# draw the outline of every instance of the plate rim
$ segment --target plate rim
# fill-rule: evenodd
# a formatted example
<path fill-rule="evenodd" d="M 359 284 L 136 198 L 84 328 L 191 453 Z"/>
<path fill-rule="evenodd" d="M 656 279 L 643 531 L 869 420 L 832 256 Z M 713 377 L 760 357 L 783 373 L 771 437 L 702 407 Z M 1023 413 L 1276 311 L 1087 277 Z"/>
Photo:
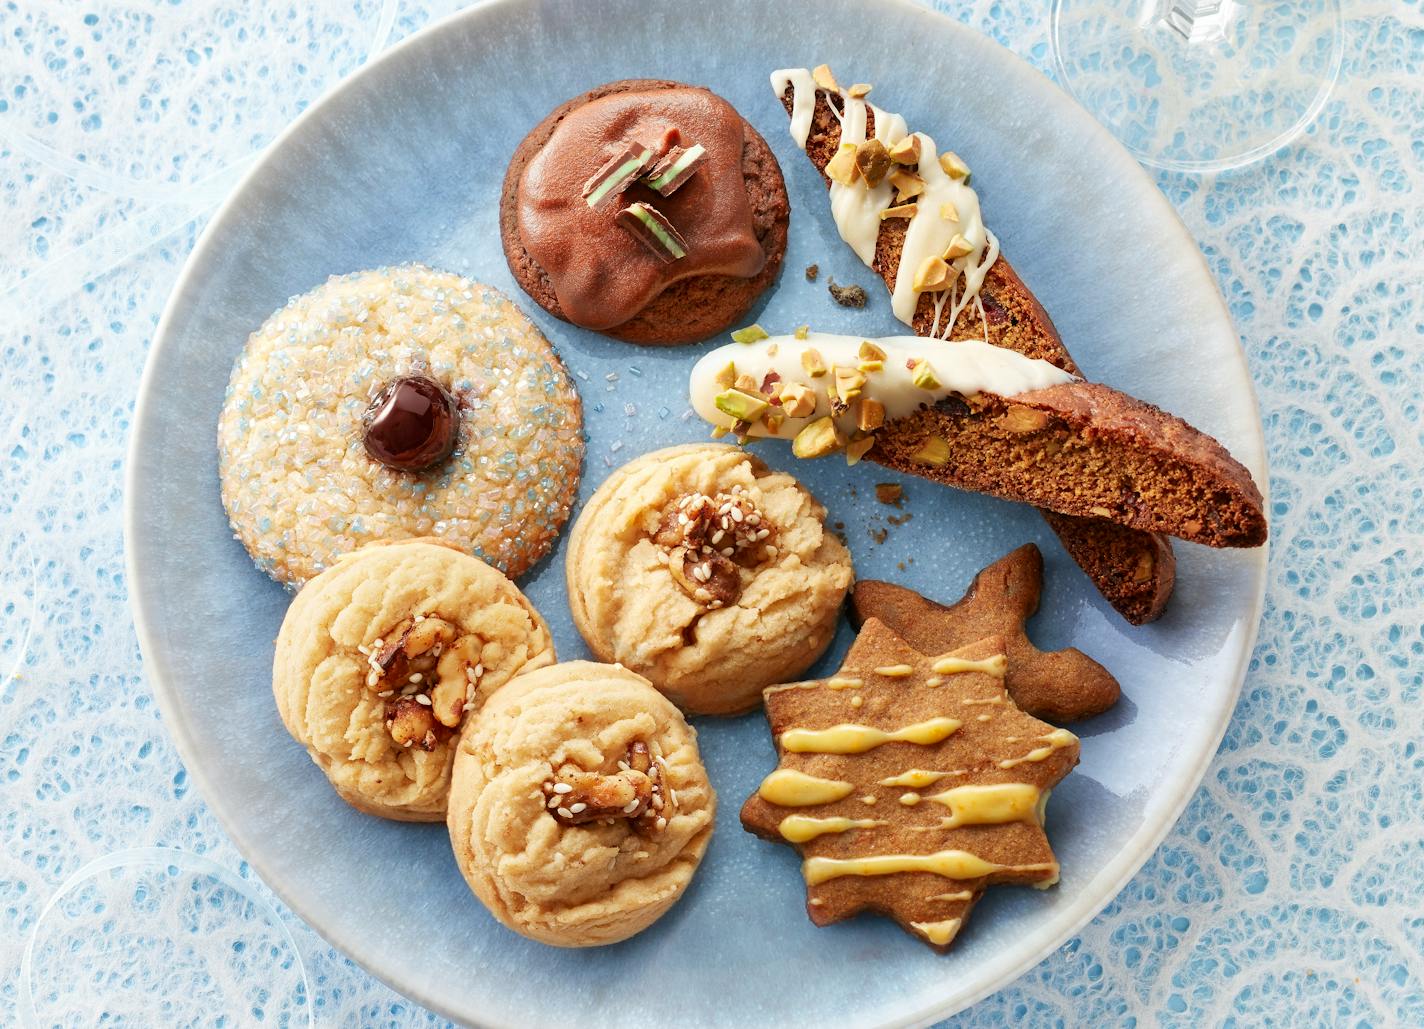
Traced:
<path fill-rule="evenodd" d="M 125 457 L 123 517 L 124 552 L 129 602 L 144 669 L 169 736 L 195 786 L 236 849 L 263 883 L 312 931 L 394 992 L 462 1025 L 501 1026 L 492 1020 L 471 1021 L 415 982 L 399 982 L 382 968 L 379 949 L 336 936 L 306 913 L 309 909 L 297 892 L 266 873 L 262 850 L 238 831 L 238 822 L 200 762 L 177 692 L 163 666 L 134 543 L 141 530 L 137 485 L 140 454 L 148 447 L 150 400 L 154 399 L 157 357 L 171 343 L 172 326 L 179 316 L 181 299 L 200 275 L 213 239 L 233 215 L 248 188 L 294 137 L 319 118 L 334 99 L 383 66 L 461 22 L 479 20 L 499 9 L 533 6 L 539 0 L 478 0 L 470 5 L 441 17 L 371 58 L 327 89 L 263 148 L 207 221 L 175 280 L 153 334 L 136 395 L 131 434 Z M 1049 931 L 1040 930 L 1041 942 L 990 974 L 971 992 L 954 1000 L 933 1002 L 877 1024 L 888 1027 L 928 1025 L 963 1011 L 1014 983 L 1101 913 L 1156 852 L 1200 787 L 1236 710 L 1264 611 L 1269 543 L 1243 555 L 1257 587 L 1246 613 L 1249 623 L 1237 649 L 1231 687 L 1215 722 L 1194 755 L 1176 798 L 1151 812 L 1104 870 L 1116 872 L 1102 887 L 1085 891 L 1051 919 Z M 1256 417 L 1235 456 L 1253 472 L 1269 505 L 1267 453 L 1259 402 L 1238 332 L 1202 251 L 1150 173 L 1065 88 L 989 36 L 918 0 L 873 0 L 912 16 L 934 20 L 960 43 L 997 50 L 1011 76 L 1036 81 L 1049 108 L 1041 116 L 1072 119 L 1095 137 L 1130 178 L 1147 187 L 1142 193 L 1178 249 L 1185 248 L 1210 295 L 1212 310 L 1202 320 L 1220 321 L 1237 343 L 1229 352 Z"/>

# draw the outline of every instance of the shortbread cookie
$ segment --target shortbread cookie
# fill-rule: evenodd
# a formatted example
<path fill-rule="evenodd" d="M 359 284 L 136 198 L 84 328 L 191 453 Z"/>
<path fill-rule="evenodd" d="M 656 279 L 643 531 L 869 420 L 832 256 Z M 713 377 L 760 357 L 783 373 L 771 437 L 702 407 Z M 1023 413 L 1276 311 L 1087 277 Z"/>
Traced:
<path fill-rule="evenodd" d="M 1028 714 L 1054 722 L 1071 722 L 1097 716 L 1114 705 L 1120 696 L 1120 685 L 1104 667 L 1074 647 L 1052 652 L 1038 651 L 1025 632 L 1026 622 L 1038 609 L 1042 585 L 1042 557 L 1034 543 L 1022 546 L 979 572 L 962 598 L 950 607 L 938 604 L 905 587 L 874 580 L 858 581 L 853 590 L 851 612 L 858 625 L 877 618 L 922 654 L 945 653 L 992 635 L 1002 638 L 1008 663 L 1004 685 L 1016 705 Z"/>
<path fill-rule="evenodd" d="M 851 463 L 866 455 L 884 465 L 942 483 L 1077 516 L 1094 517 L 1215 547 L 1255 547 L 1268 535 L 1262 498 L 1249 472 L 1218 443 L 1181 419 L 1103 385 L 1076 380 L 1053 364 L 974 340 L 942 345 L 917 337 L 864 338 L 813 332 L 767 337 L 752 342 L 730 344 L 707 353 L 692 370 L 691 403 L 707 420 L 744 438 L 770 436 L 792 439 L 793 454 L 808 459 L 844 451 Z"/>
<path fill-rule="evenodd" d="M 636 79 L 606 83 L 561 105 L 532 130 L 515 151 L 505 177 L 500 210 L 500 229 L 506 258 L 517 283 L 553 316 L 637 344 L 680 344 L 706 339 L 734 324 L 778 275 L 786 248 L 789 206 L 779 166 L 762 137 L 724 100 L 706 89 L 663 80 Z"/>
<path fill-rule="evenodd" d="M 573 384 L 547 341 L 519 310 L 497 291 L 453 274 L 411 265 L 335 277 L 274 313 L 248 340 L 233 369 L 219 425 L 219 468 L 224 502 L 234 531 L 260 568 L 285 585 L 298 586 L 345 554 L 373 540 L 437 536 L 459 545 L 512 577 L 520 575 L 549 550 L 567 518 L 577 489 L 583 449 L 581 406 Z"/>
<path fill-rule="evenodd" d="M 1003 686 L 1006 663 L 1002 639 L 990 637 L 940 656 L 923 656 L 875 618 L 865 624 L 835 678 L 773 687 L 766 691 L 767 714 L 780 762 L 741 810 L 744 828 L 772 841 L 793 844 L 802 855 L 809 917 L 820 926 L 867 911 L 885 914 L 938 950 L 948 949 L 976 901 L 990 884 L 1027 884 L 1047 888 L 1058 881 L 1059 867 L 1043 828 L 1048 793 L 1078 762 L 1079 744 L 1075 735 L 1034 719 L 1017 708 Z"/>
<path fill-rule="evenodd" d="M 772 86 L 792 119 L 792 136 L 831 186 L 828 168 L 843 142 L 876 140 L 914 153 L 898 153 L 895 171 L 909 190 L 917 189 L 914 179 L 929 177 L 948 198 L 953 220 L 940 216 L 946 198 L 931 199 L 922 191 L 913 197 L 915 217 L 871 218 L 881 208 L 899 204 L 900 186 L 891 180 L 869 191 L 863 178 L 842 190 L 849 196 L 833 207 L 841 233 L 898 298 L 897 314 L 920 336 L 942 336 L 949 339 L 977 338 L 1052 363 L 1075 375 L 1080 373 L 1048 315 L 999 250 L 998 243 L 985 226 L 965 163 L 953 153 L 945 154 L 943 166 L 911 135 L 903 119 L 843 90 L 827 69 L 816 69 L 820 76 L 794 68 L 773 74 Z M 1104 521 L 1046 512 L 1047 521 L 1105 598 L 1132 624 L 1143 624 L 1161 615 L 1174 583 L 1174 557 L 1164 537 Z M 919 221 L 912 260 L 935 235 L 955 248 L 943 271 L 956 271 L 946 287 L 914 291 L 914 264 L 906 266 L 907 288 L 901 288 L 900 269 L 910 225 Z M 924 233 L 930 217 L 940 218 L 939 233 Z M 864 129 L 857 135 L 846 133 L 844 122 L 854 131 L 864 117 Z M 918 173 L 922 158 L 928 158 L 923 176 Z M 957 245 L 955 235 L 973 245 Z"/>
<path fill-rule="evenodd" d="M 573 661 L 521 675 L 493 697 L 462 736 L 454 765 L 448 824 L 457 864 L 474 893 L 503 925 L 539 942 L 569 948 L 618 942 L 648 927 L 677 901 L 695 873 L 714 827 L 715 795 L 699 757 L 695 733 L 678 710 L 641 677 L 618 666 Z"/>
<path fill-rule="evenodd" d="M 272 686 L 281 719 L 344 800 L 366 813 L 403 821 L 439 821 L 444 818 L 456 735 L 471 712 L 521 670 L 553 662 L 553 647 L 545 622 L 514 584 L 497 570 L 442 539 L 373 544 L 343 558 L 305 585 L 290 605 L 277 640 Z"/>
<path fill-rule="evenodd" d="M 802 674 L 831 643 L 840 607 L 853 579 L 850 552 L 824 526 L 825 510 L 798 481 L 733 446 L 699 443 L 647 454 L 615 471 L 588 502 L 572 530 L 566 563 L 569 601 L 574 622 L 595 655 L 644 675 L 684 710 L 698 714 L 735 714 L 757 707 L 763 687 Z"/>

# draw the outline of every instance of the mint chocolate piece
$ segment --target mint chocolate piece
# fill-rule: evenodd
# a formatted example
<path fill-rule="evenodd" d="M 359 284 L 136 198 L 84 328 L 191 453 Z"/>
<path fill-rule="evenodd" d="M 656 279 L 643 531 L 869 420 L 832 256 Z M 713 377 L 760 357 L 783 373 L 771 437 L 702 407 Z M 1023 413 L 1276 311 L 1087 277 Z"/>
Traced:
<path fill-rule="evenodd" d="M 653 164 L 653 153 L 641 144 L 632 144 L 604 164 L 584 185 L 582 195 L 590 208 L 598 209 L 617 197 Z"/>
<path fill-rule="evenodd" d="M 644 177 L 645 184 L 663 196 L 671 195 L 695 173 L 697 166 L 706 154 L 705 148 L 698 143 L 688 148 L 673 146 Z"/>
<path fill-rule="evenodd" d="M 618 224 L 630 232 L 664 262 L 671 262 L 686 256 L 687 243 L 667 219 L 654 208 L 644 202 L 635 202 L 619 212 L 615 219 Z"/>

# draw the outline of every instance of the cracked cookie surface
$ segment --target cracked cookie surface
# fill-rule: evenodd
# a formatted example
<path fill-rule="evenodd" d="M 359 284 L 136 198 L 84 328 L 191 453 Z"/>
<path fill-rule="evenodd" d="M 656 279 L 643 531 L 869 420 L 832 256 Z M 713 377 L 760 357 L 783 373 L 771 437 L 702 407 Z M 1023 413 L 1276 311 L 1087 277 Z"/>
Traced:
<path fill-rule="evenodd" d="M 291 604 L 277 640 L 273 676 L 274 697 L 283 723 L 347 802 L 366 813 L 404 821 L 441 821 L 445 815 L 456 736 L 468 715 L 519 672 L 554 661 L 553 645 L 543 619 L 513 583 L 495 569 L 444 541 L 420 539 L 370 546 L 345 557 L 306 585 Z"/>
<path fill-rule="evenodd" d="M 652 452 L 614 471 L 584 507 L 571 534 L 567 560 L 569 600 L 574 623 L 599 660 L 619 663 L 642 675 L 686 711 L 696 714 L 736 714 L 759 706 L 763 687 L 794 678 L 806 670 L 831 643 L 839 609 L 854 579 L 849 551 L 824 525 L 825 509 L 798 481 L 731 445 L 695 444 Z"/>
<path fill-rule="evenodd" d="M 530 938 L 559 947 L 595 946 L 624 940 L 652 924 L 680 897 L 700 863 L 713 829 L 715 795 L 700 759 L 695 733 L 675 707 L 640 676 L 620 667 L 579 661 L 545 667 L 517 677 L 490 700 L 462 736 L 455 759 L 447 822 L 457 863 L 472 891 L 502 924 Z"/>

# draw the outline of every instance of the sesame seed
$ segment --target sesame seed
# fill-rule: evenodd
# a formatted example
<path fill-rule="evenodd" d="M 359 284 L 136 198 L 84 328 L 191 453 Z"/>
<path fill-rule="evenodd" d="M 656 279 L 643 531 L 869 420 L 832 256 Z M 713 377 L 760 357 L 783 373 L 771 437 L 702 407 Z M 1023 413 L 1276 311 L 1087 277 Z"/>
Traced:
<path fill-rule="evenodd" d="M 569 811 L 573 814 L 577 814 L 587 809 L 587 804 L 580 802 L 576 802 L 569 807 Z"/>
<path fill-rule="evenodd" d="M 655 825 L 656 829 L 661 830 L 665 828 L 667 824 L 667 818 L 660 816 L 656 820 Z"/>
<path fill-rule="evenodd" d="M 573 787 L 567 783 L 559 782 L 554 784 L 553 789 L 555 793 L 561 794 L 568 794 L 573 791 Z"/>
<path fill-rule="evenodd" d="M 561 802 L 559 798 L 555 797 L 550 799 L 547 805 L 549 809 L 554 809 L 558 808 Z"/>
<path fill-rule="evenodd" d="M 635 798 L 635 799 L 631 801 L 622 809 L 625 814 L 630 814 L 636 811 L 640 804 L 639 800 Z"/>
<path fill-rule="evenodd" d="M 431 701 L 430 697 L 424 694 L 420 694 L 415 698 L 417 702 L 423 706 L 431 706 Z"/>
<path fill-rule="evenodd" d="M 418 683 L 422 682 L 423 678 L 423 673 L 414 673 L 409 677 L 409 681 L 414 683 Z"/>
<path fill-rule="evenodd" d="M 561 816 L 567 819 L 572 817 L 572 812 L 568 808 L 562 807 L 557 808 L 557 813 Z"/>
<path fill-rule="evenodd" d="M 384 698 L 388 698 L 395 694 L 395 689 L 389 689 L 378 693 L 378 697 Z"/>

